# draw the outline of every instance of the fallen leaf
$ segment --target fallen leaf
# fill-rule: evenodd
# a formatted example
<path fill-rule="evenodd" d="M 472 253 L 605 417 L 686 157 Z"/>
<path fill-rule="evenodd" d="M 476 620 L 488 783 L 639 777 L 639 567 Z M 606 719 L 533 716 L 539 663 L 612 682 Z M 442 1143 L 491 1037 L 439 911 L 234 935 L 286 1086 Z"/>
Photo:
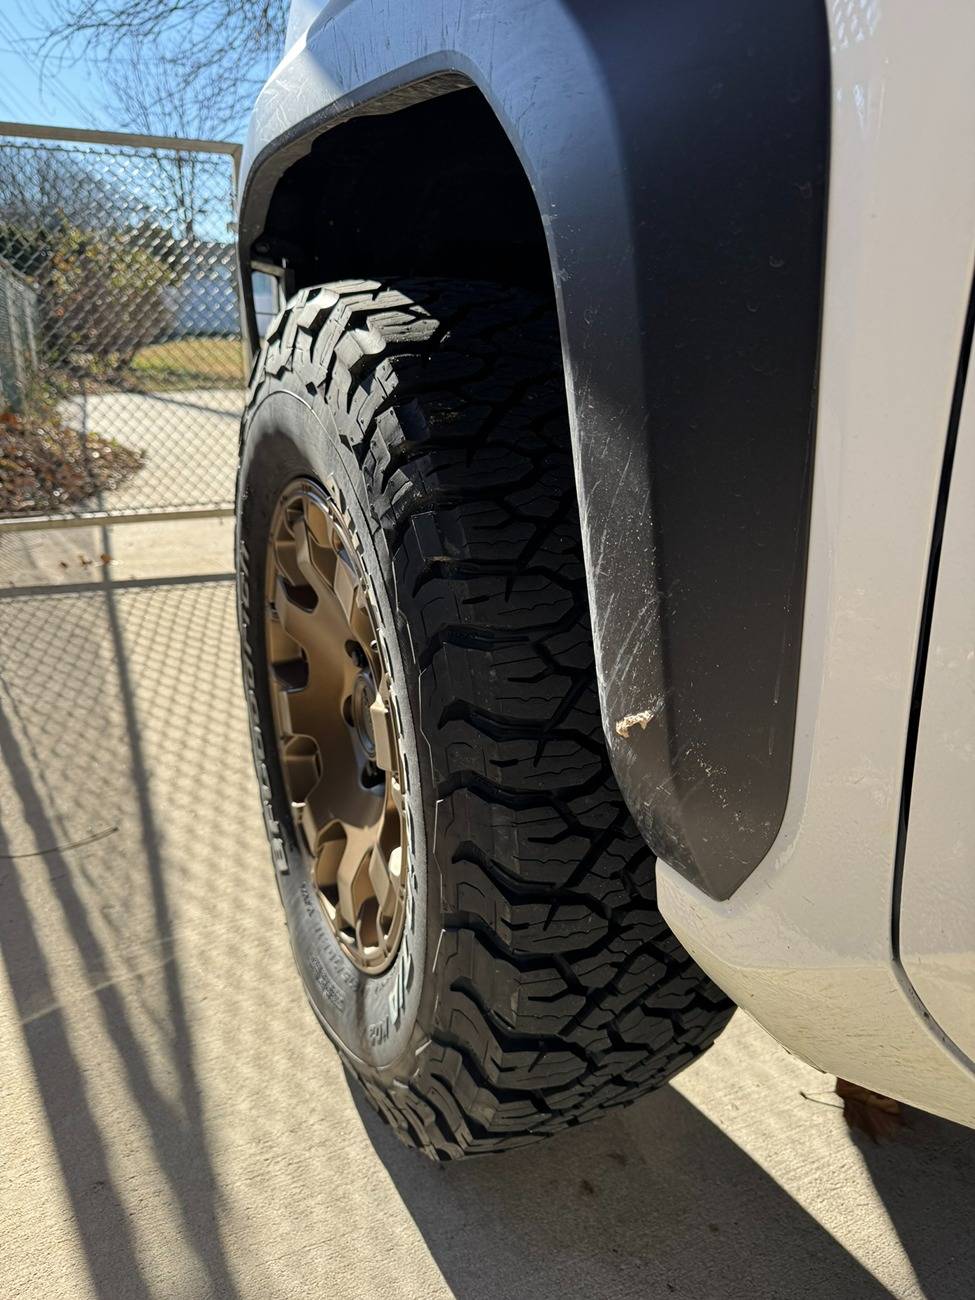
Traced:
<path fill-rule="evenodd" d="M 863 1133 L 876 1142 L 894 1137 L 898 1131 L 906 1122 L 900 1103 L 894 1099 L 838 1077 L 835 1092 L 842 1101 L 844 1117 L 849 1128 Z"/>
<path fill-rule="evenodd" d="M 62 422 L 54 407 L 41 403 L 39 409 L 30 415 L 16 415 L 8 410 L 0 410 L 0 515 L 32 514 L 63 510 L 64 506 L 92 501 L 98 493 L 115 489 L 141 469 L 145 453 L 133 451 L 90 430 L 83 437 Z"/>

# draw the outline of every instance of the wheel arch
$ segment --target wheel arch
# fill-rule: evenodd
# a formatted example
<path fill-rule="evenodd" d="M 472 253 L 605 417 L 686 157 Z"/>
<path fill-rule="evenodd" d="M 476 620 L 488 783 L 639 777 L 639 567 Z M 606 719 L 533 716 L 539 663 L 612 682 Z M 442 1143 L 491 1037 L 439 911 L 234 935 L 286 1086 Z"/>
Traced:
<path fill-rule="evenodd" d="M 388 143 L 407 123 L 440 122 L 439 145 L 465 113 L 479 114 L 486 134 L 460 135 L 468 148 L 490 139 L 513 198 L 497 205 L 476 185 L 454 188 L 479 233 L 435 272 L 469 275 L 478 265 L 551 284 L 559 310 L 603 719 L 615 773 L 644 836 L 656 852 L 715 898 L 732 894 L 767 853 L 782 821 L 790 786 L 803 612 L 823 281 L 830 108 L 829 44 L 823 0 L 804 0 L 786 9 L 771 0 L 705 0 L 678 7 L 609 0 L 596 12 L 582 0 L 507 0 L 505 24 L 489 22 L 460 2 L 358 0 L 310 29 L 263 93 L 252 129 L 240 228 L 243 257 L 259 262 L 268 214 L 293 286 L 319 278 L 289 249 L 279 181 L 306 158 L 337 159 L 355 134 Z M 359 226 L 343 253 L 376 251 Z M 426 252 L 444 251 L 444 225 L 436 223 Z M 347 206 L 339 225 L 348 234 L 357 213 L 340 184 Z M 349 274 L 401 271 L 360 261 Z M 377 21 L 388 26 L 386 45 L 368 39 Z M 314 102 L 315 86 L 331 88 L 324 109 Z M 444 167 L 442 148 L 425 166 Z"/>
<path fill-rule="evenodd" d="M 364 267 L 372 274 L 404 276 L 434 275 L 522 284 L 536 291 L 552 290 L 552 267 L 541 214 L 524 166 L 492 106 L 468 77 L 455 72 L 425 76 L 370 99 L 324 122 L 309 124 L 306 133 L 269 158 L 244 196 L 240 217 L 240 247 L 252 345 L 256 340 L 247 269 L 279 275 L 288 294 L 309 285 L 358 276 Z"/>

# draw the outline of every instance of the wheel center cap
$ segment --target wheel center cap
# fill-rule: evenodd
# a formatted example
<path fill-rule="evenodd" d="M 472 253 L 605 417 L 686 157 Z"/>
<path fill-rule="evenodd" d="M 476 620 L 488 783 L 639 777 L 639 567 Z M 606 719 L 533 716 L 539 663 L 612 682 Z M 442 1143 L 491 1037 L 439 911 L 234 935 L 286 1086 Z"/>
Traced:
<path fill-rule="evenodd" d="M 351 710 L 353 727 L 358 740 L 369 759 L 375 759 L 376 749 L 371 712 L 371 706 L 376 697 L 376 691 L 371 676 L 363 671 L 357 677 L 353 686 Z"/>

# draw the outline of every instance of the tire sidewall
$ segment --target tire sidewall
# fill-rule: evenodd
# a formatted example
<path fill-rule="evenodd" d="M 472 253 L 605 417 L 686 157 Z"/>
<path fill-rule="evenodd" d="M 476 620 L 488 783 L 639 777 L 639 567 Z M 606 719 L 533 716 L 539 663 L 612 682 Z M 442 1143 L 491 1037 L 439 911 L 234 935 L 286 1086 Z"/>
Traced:
<path fill-rule="evenodd" d="M 261 800 L 279 892 L 286 913 L 292 950 L 309 999 L 322 1025 L 359 1072 L 371 1073 L 382 1086 L 411 1074 L 424 1041 L 433 989 L 427 973 L 427 952 L 435 953 L 440 927 L 438 888 L 431 878 L 428 829 L 422 793 L 433 781 L 428 749 L 419 726 L 415 685 L 418 676 L 403 618 L 398 615 L 392 563 L 384 534 L 370 508 L 365 481 L 350 447 L 359 438 L 358 430 L 342 431 L 343 412 L 334 410 L 320 395 L 310 400 L 279 383 L 263 391 L 244 417 L 237 501 L 238 606 L 244 681 Z M 338 503 L 357 539 L 370 588 L 390 679 L 401 752 L 405 765 L 404 797 L 409 834 L 407 908 L 402 941 L 394 963 L 379 975 L 366 975 L 347 957 L 326 918 L 297 839 L 277 754 L 265 645 L 265 562 L 272 514 L 283 487 L 300 476 L 317 480 Z"/>

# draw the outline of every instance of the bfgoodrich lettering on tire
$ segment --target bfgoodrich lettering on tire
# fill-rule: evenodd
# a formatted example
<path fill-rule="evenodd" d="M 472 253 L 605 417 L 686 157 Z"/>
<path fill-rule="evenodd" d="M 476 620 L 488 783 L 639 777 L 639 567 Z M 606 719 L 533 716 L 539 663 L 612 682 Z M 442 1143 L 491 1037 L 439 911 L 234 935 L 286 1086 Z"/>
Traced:
<path fill-rule="evenodd" d="M 609 771 L 599 717 L 557 328 L 550 304 L 526 292 L 487 284 L 425 281 L 347 282 L 303 290 L 274 322 L 257 360 L 243 424 L 237 531 L 241 635 L 255 754 L 272 854 L 296 959 L 309 997 L 326 1030 L 374 1104 L 405 1141 L 439 1160 L 519 1145 L 601 1113 L 657 1087 L 708 1046 L 731 1012 L 727 1000 L 689 958 L 656 911 L 653 858 L 635 829 Z"/>

